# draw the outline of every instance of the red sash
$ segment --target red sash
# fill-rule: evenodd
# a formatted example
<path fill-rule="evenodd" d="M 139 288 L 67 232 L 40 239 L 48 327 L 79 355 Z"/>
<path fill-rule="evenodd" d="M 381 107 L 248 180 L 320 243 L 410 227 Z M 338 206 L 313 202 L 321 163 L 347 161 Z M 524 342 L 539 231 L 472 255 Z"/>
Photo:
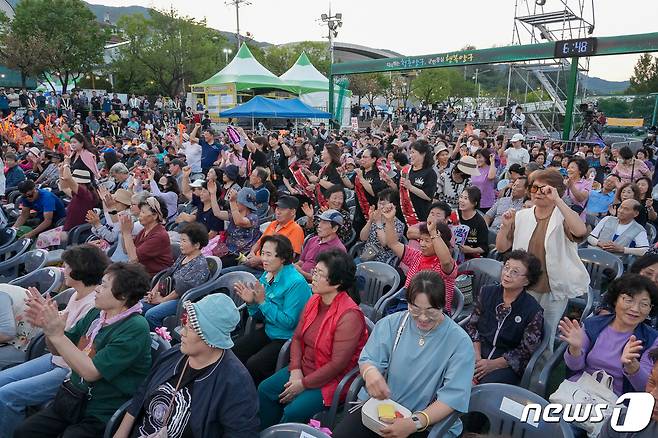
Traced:
<path fill-rule="evenodd" d="M 419 221 L 410 197 L 410 193 L 408 189 L 402 184 L 400 184 L 400 191 L 399 189 L 400 197 L 401 209 L 406 222 L 408 226 L 412 226 L 417 224 L 421 221 Z M 408 179 L 411 168 L 411 166 L 407 165 L 402 169 L 401 173 L 401 177 Z"/>
<path fill-rule="evenodd" d="M 366 220 L 369 220 L 369 213 L 370 205 L 368 201 L 366 196 L 366 192 L 361 182 L 360 178 L 356 177 L 355 180 L 355 194 L 362 212 Z"/>
<path fill-rule="evenodd" d="M 321 209 L 325 209 L 327 206 L 327 201 L 323 194 L 322 193 L 322 187 L 319 182 L 316 185 L 315 194 L 316 200 Z M 325 164 L 320 170 L 318 175 L 320 179 L 321 180 L 326 168 Z"/>
<path fill-rule="evenodd" d="M 303 171 L 305 164 L 303 161 L 295 161 L 289 168 L 294 179 L 296 183 L 301 189 L 303 194 L 304 194 L 312 200 L 316 197 L 312 190 L 307 190 L 307 187 L 309 187 L 310 183 L 307 178 Z"/>

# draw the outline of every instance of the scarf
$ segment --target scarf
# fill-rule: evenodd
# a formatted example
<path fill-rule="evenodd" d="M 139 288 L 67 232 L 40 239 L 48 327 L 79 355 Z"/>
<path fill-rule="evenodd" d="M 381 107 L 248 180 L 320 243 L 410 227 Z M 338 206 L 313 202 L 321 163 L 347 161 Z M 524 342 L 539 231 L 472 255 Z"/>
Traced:
<path fill-rule="evenodd" d="M 302 170 L 309 164 L 304 160 L 296 160 L 289 168 L 295 181 L 305 195 L 311 200 L 315 198 L 315 193 L 311 190 L 306 190 L 310 183 Z"/>
<path fill-rule="evenodd" d="M 355 188 L 355 193 L 362 213 L 366 220 L 369 220 L 369 213 L 370 205 L 366 196 L 366 192 L 361 182 L 361 179 L 357 177 L 354 184 Z"/>
<path fill-rule="evenodd" d="M 322 192 L 322 187 L 319 182 L 316 185 L 315 194 L 316 196 L 316 200 L 321 209 L 325 209 L 327 206 L 327 201 Z M 326 170 L 327 166 L 328 165 L 324 165 L 320 170 L 318 175 L 320 179 L 321 180 Z"/>
<path fill-rule="evenodd" d="M 88 344 L 83 350 L 87 355 L 90 352 L 95 338 L 103 327 L 108 326 L 125 319 L 131 315 L 142 312 L 142 303 L 140 301 L 131 307 L 111 318 L 107 318 L 106 312 L 102 309 L 99 315 L 90 325 L 85 335 L 89 340 Z"/>
<path fill-rule="evenodd" d="M 410 197 L 410 193 L 408 189 L 402 184 L 400 184 L 400 191 L 399 189 L 400 197 L 401 209 L 406 222 L 408 226 L 416 225 L 419 221 Z M 401 171 L 401 177 L 408 179 L 411 170 L 411 166 L 407 164 Z"/>

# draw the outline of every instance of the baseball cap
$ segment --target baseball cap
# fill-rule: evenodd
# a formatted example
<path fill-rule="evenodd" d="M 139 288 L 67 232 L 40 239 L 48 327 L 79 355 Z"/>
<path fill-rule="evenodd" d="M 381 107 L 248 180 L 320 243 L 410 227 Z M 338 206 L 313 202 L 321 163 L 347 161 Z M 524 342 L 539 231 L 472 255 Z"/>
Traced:
<path fill-rule="evenodd" d="M 345 224 L 342 216 L 340 212 L 334 209 L 329 209 L 325 211 L 320 215 L 319 216 L 319 220 L 322 220 L 331 222 L 335 224 L 341 225 Z"/>
<path fill-rule="evenodd" d="M 297 198 L 290 196 L 285 195 L 280 197 L 276 203 L 276 206 L 280 208 L 292 209 L 296 210 L 299 206 L 299 202 Z"/>
<path fill-rule="evenodd" d="M 517 133 L 513 135 L 511 139 L 511 142 L 522 141 L 526 140 L 525 139 L 524 135 L 520 133 Z"/>
<path fill-rule="evenodd" d="M 195 180 L 189 184 L 189 187 L 194 188 L 206 188 L 206 181 L 203 179 L 197 179 Z"/>

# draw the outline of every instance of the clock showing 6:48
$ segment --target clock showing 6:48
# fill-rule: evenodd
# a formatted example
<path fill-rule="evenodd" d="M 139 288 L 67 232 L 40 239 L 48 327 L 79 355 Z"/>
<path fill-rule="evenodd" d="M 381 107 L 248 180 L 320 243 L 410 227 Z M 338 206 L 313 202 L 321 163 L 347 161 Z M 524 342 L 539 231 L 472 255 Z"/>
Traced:
<path fill-rule="evenodd" d="M 554 58 L 577 57 L 584 57 L 594 55 L 596 52 L 596 48 L 597 38 L 580 38 L 582 39 L 577 39 L 561 41 L 555 42 Z"/>

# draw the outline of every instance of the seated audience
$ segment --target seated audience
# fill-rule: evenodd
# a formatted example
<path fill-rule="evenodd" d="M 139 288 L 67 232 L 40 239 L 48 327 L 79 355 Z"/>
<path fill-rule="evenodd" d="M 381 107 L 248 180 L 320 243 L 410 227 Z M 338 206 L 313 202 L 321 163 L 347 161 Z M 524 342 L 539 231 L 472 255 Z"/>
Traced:
<path fill-rule="evenodd" d="M 642 256 L 649 248 L 649 244 L 646 229 L 635 221 L 642 205 L 634 199 L 627 199 L 618 207 L 616 216 L 607 216 L 602 219 L 591 232 L 587 239 L 589 244 L 595 247 L 599 247 L 607 251 L 620 255 L 629 255 Z"/>
<path fill-rule="evenodd" d="M 498 232 L 502 223 L 504 213 L 512 208 L 517 211 L 523 209 L 528 186 L 528 181 L 525 175 L 517 178 L 515 182 L 511 184 L 511 192 L 510 196 L 503 197 L 496 200 L 492 207 L 488 210 L 484 216 L 484 219 L 489 229 Z"/>
<path fill-rule="evenodd" d="M 148 273 L 152 276 L 161 271 L 170 267 L 173 262 L 169 236 L 163 224 L 167 215 L 166 205 L 159 198 L 151 196 L 139 205 L 139 221 L 143 228 L 133 239 L 134 224 L 130 216 L 120 216 L 120 220 L 122 242 L 129 260 L 133 262 L 138 262 L 144 266 Z"/>
<path fill-rule="evenodd" d="M 53 399 L 59 387 L 70 372 L 70 367 L 61 356 L 48 353 L 39 357 L 10 368 L 0 371 L 0 417 L 2 425 L 0 437 L 11 438 L 15 428 L 25 419 L 25 411 L 28 406 L 39 406 Z M 111 261 L 98 247 L 90 245 L 79 245 L 66 250 L 62 255 L 65 285 L 75 290 L 64 310 L 66 317 L 66 331 L 70 329 L 95 306 L 96 289 L 100 284 L 105 270 Z M 29 296 L 40 293 L 31 287 Z M 1 310 L 11 309 L 11 307 L 0 306 Z M 6 285 L 0 285 L 1 292 Z M 4 293 L 0 293 L 1 300 Z"/>
<path fill-rule="evenodd" d="M 395 256 L 392 250 L 386 246 L 386 241 L 385 222 L 382 211 L 392 208 L 394 211 L 399 201 L 397 190 L 392 188 L 387 188 L 378 193 L 378 200 L 376 209 L 371 207 L 368 219 L 365 225 L 360 232 L 360 240 L 365 242 L 363 249 L 355 261 L 357 263 L 368 261 L 377 261 L 385 263 Z M 395 217 L 394 222 L 396 241 L 402 240 L 405 225 L 399 218 Z M 430 209 L 430 214 L 435 210 Z M 415 229 L 410 227 L 409 230 Z"/>
<path fill-rule="evenodd" d="M 163 325 L 163 320 L 169 316 L 176 315 L 179 299 L 192 288 L 202 285 L 209 279 L 210 273 L 206 259 L 201 253 L 201 249 L 208 244 L 208 233 L 204 226 L 198 223 L 185 224 L 180 231 L 180 246 L 181 254 L 171 267 L 167 270 L 151 290 L 143 303 L 143 313 L 147 320 L 152 331 Z"/>
<path fill-rule="evenodd" d="M 343 217 L 338 210 L 328 209 L 318 216 L 317 235 L 310 237 L 304 246 L 298 262 L 294 263 L 295 268 L 309 281 L 312 279 L 313 271 L 316 265 L 316 260 L 319 254 L 334 248 L 346 253 L 347 251 L 337 234 L 340 228 L 343 224 Z"/>
<path fill-rule="evenodd" d="M 25 180 L 18 184 L 18 189 L 22 195 L 19 201 L 21 209 L 20 215 L 12 226 L 15 229 L 19 229 L 25 225 L 33 228 L 21 236 L 27 238 L 35 238 L 42 232 L 52 228 L 56 226 L 57 222 L 66 217 L 66 210 L 62 200 L 50 191 L 36 188 L 34 182 L 30 180 Z M 31 219 L 31 211 L 36 211 L 36 215 Z"/>
<path fill-rule="evenodd" d="M 451 221 L 452 210 L 448 204 L 442 201 L 438 201 L 431 205 L 427 220 L 433 220 L 438 223 L 442 223 L 449 225 Z M 419 228 L 421 223 L 408 227 L 407 234 L 407 238 L 410 240 L 418 240 L 420 236 Z"/>
<path fill-rule="evenodd" d="M 154 436 L 166 429 L 173 436 L 208 438 L 225 437 L 258 438 L 258 423 L 256 390 L 247 371 L 230 349 L 233 345 L 231 333 L 239 322 L 239 314 L 233 302 L 227 295 L 219 293 L 207 296 L 195 303 L 185 301 L 180 344 L 164 352 L 135 394 L 114 438 L 122 438 Z M 176 397 L 172 397 L 172 391 L 176 391 Z"/>
<path fill-rule="evenodd" d="M 292 264 L 294 254 L 290 240 L 282 235 L 269 235 L 263 237 L 260 242 L 261 247 L 260 254 L 264 271 L 257 284 L 244 284 L 240 282 L 235 284 L 235 290 L 247 305 L 249 315 L 261 323 L 256 329 L 238 339 L 233 351 L 240 360 L 245 364 L 256 384 L 270 376 L 274 371 L 279 351 L 284 343 L 291 338 L 296 327 L 302 310 L 311 295 L 310 287 L 302 275 L 296 270 Z"/>
<path fill-rule="evenodd" d="M 351 214 L 345 205 L 345 193 L 344 188 L 340 185 L 333 185 L 327 191 L 327 209 L 336 210 L 342 215 L 343 219 L 338 231 L 338 236 L 343 243 L 347 244 L 352 236 L 353 231 Z M 305 231 L 312 233 L 316 231 L 316 227 L 319 221 L 319 217 L 322 213 L 321 209 L 314 210 L 312 206 L 308 203 L 303 203 L 302 208 L 306 218 L 306 222 L 304 226 Z"/>
<path fill-rule="evenodd" d="M 363 313 L 358 305 L 360 299 L 354 288 L 356 267 L 351 257 L 339 249 L 330 249 L 319 253 L 312 277 L 312 289 L 313 295 L 306 305 L 293 336 L 290 348 L 290 364 L 261 383 L 258 388 L 261 424 L 263 429 L 278 423 L 295 422 L 307 423 L 314 414 L 330 407 L 338 384 L 346 374 L 357 365 L 358 358 L 368 338 L 367 329 Z"/>
<path fill-rule="evenodd" d="M 257 208 L 256 211 L 259 218 L 264 217 L 267 215 L 270 209 L 270 192 L 266 186 L 269 176 L 269 171 L 262 167 L 255 167 L 249 175 L 249 184 L 256 194 L 256 204 Z"/>
<path fill-rule="evenodd" d="M 582 328 L 577 320 L 562 319 L 559 324 L 561 334 L 560 338 L 568 344 L 564 358 L 570 380 L 575 381 L 585 372 L 592 373 L 601 369 L 613 377 L 613 391 L 618 395 L 628 392 L 641 391 L 645 388 L 652 366 L 648 352 L 658 347 L 658 332 L 645 323 L 645 319 L 656 312 L 658 301 L 658 288 L 652 281 L 638 274 L 626 274 L 611 283 L 605 295 L 605 302 L 613 310 L 612 314 L 595 316 L 585 319 Z"/>
<path fill-rule="evenodd" d="M 25 361 L 27 348 L 31 339 L 39 333 L 29 322 L 25 320 L 25 301 L 28 296 L 28 290 L 21 287 L 8 284 L 0 284 L 0 369 L 12 366 Z"/>
<path fill-rule="evenodd" d="M 593 180 L 586 177 L 588 169 L 587 161 L 581 157 L 572 157 L 569 161 L 567 168 L 567 177 L 565 180 L 566 190 L 563 196 L 563 200 L 575 211 L 580 215 L 581 220 L 585 221 L 586 214 L 585 211 L 592 185 Z"/>
<path fill-rule="evenodd" d="M 518 386 L 530 358 L 543 339 L 543 310 L 534 298 L 526 292 L 526 288 L 531 288 L 537 281 L 541 273 L 541 263 L 536 257 L 523 250 L 514 250 L 506 255 L 499 285 L 486 286 L 481 289 L 474 309 L 465 328 L 473 342 L 476 360 L 474 377 L 478 383 L 503 383 Z"/>
<path fill-rule="evenodd" d="M 25 174 L 22 168 L 18 164 L 17 158 L 16 154 L 12 153 L 7 153 L 4 157 L 5 168 L 3 169 L 5 177 L 5 185 L 6 189 L 16 187 L 20 184 L 19 183 L 26 180 Z"/>
<path fill-rule="evenodd" d="M 639 213 L 635 220 L 642 226 L 644 227 L 648 220 L 648 213 L 645 205 L 640 202 L 640 195 L 639 189 L 636 184 L 628 182 L 618 186 L 613 203 L 609 206 L 608 215 L 617 216 L 617 211 L 623 201 L 633 199 L 641 203 L 640 204 Z"/>
<path fill-rule="evenodd" d="M 183 170 L 182 187 L 181 189 L 183 194 L 191 203 L 193 210 L 191 213 L 180 213 L 176 219 L 176 223 L 185 223 L 198 222 L 206 226 L 209 232 L 209 237 L 212 238 L 218 233 L 224 230 L 224 222 L 215 216 L 212 207 L 211 195 L 208 189 L 206 181 L 200 179 L 190 183 L 189 177 L 192 169 L 187 165 Z"/>
<path fill-rule="evenodd" d="M 294 255 L 301 254 L 304 238 L 304 232 L 300 225 L 295 222 L 295 216 L 299 203 L 296 197 L 289 196 L 281 196 L 276 203 L 275 216 L 275 220 L 271 222 L 263 232 L 260 238 L 252 247 L 250 251 L 240 265 L 228 268 L 223 272 L 229 272 L 235 270 L 242 270 L 250 272 L 256 275 L 261 275 L 264 269 L 260 253 L 263 239 L 267 236 L 280 235 L 286 237 L 291 243 Z"/>
<path fill-rule="evenodd" d="M 406 281 L 404 287 L 408 288 L 414 276 L 419 272 L 425 270 L 431 270 L 437 272 L 442 279 L 442 285 L 445 289 L 443 299 L 447 313 L 451 313 L 452 300 L 457 272 L 456 262 L 452 257 L 449 247 L 452 234 L 447 225 L 430 220 L 419 227 L 420 237 L 419 236 L 420 249 L 416 249 L 397 241 L 397 234 L 394 227 L 394 222 L 396 210 L 393 206 L 389 206 L 381 213 L 385 221 L 386 244 L 408 269 Z"/>
<path fill-rule="evenodd" d="M 409 310 L 388 316 L 379 321 L 360 355 L 359 364 L 361 375 L 365 381 L 365 388 L 359 394 L 360 401 L 372 397 L 379 400 L 392 399 L 409 409 L 415 416 L 396 419 L 393 424 L 382 429 L 383 435 L 405 437 L 410 435 L 424 437 L 431 426 L 438 425 L 452 412 L 467 412 L 470 397 L 475 359 L 472 344 L 466 332 L 442 312 L 447 306 L 445 300 L 445 287 L 440 275 L 431 271 L 422 271 L 413 278 L 406 291 Z M 347 413 L 333 431 L 333 438 L 375 438 L 379 435 L 362 425 L 361 408 L 351 413 Z M 461 422 L 457 419 L 446 436 L 458 437 L 462 429 Z"/>
<path fill-rule="evenodd" d="M 469 227 L 469 232 L 465 242 L 459 248 L 467 260 L 480 257 L 486 257 L 488 250 L 488 246 L 489 236 L 487 224 L 482 216 L 477 210 L 480 200 L 480 191 L 477 187 L 471 186 L 464 189 L 459 198 L 459 219 L 461 225 L 465 225 Z"/>
<path fill-rule="evenodd" d="M 151 340 L 147 322 L 141 315 L 141 299 L 149 288 L 149 278 L 143 267 L 137 264 L 119 262 L 109 266 L 97 291 L 95 306 L 69 330 L 65 332 L 66 320 L 58 311 L 55 303 L 36 294 L 27 302 L 27 318 L 30 323 L 42 329 L 46 337 L 48 348 L 54 354 L 59 354 L 71 368 L 70 378 L 60 387 L 58 394 L 64 391 L 61 397 L 56 396 L 52 404 L 28 418 L 16 429 L 15 436 L 24 437 L 64 437 L 96 438 L 103 435 L 106 423 L 119 407 L 129 400 L 151 369 Z M 72 404 L 68 394 L 90 394 L 92 396 L 81 406 L 75 398 Z"/>
<path fill-rule="evenodd" d="M 178 213 L 178 203 L 180 192 L 176 179 L 170 175 L 162 175 L 157 182 L 155 180 L 156 176 L 154 170 L 149 168 L 147 171 L 147 177 L 149 181 L 150 191 L 153 195 L 161 198 L 166 204 L 168 212 L 167 221 L 174 219 Z"/>
<path fill-rule="evenodd" d="M 608 215 L 608 211 L 615 198 L 617 185 L 621 184 L 618 175 L 608 175 L 603 181 L 601 188 L 602 189 L 590 191 L 586 208 L 586 213 L 593 218 L 588 221 L 594 226 L 602 218 Z"/>

